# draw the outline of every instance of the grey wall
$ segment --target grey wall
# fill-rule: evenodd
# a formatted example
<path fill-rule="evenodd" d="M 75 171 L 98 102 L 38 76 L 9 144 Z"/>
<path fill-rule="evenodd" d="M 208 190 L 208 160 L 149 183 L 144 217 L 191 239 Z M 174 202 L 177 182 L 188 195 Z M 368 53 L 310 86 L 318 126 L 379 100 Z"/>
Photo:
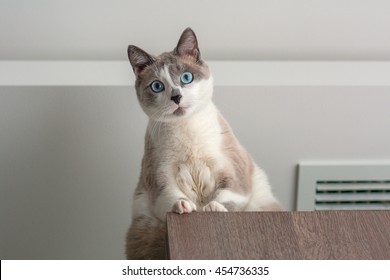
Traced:
<path fill-rule="evenodd" d="M 114 259 L 123 258 L 125 230 L 129 223 L 132 191 L 138 176 L 142 147 L 143 131 L 146 121 L 135 103 L 135 97 L 128 88 L 80 87 L 1 87 L 0 92 L 0 210 L 0 258 L 39 259 Z"/>
<path fill-rule="evenodd" d="M 0 259 L 120 259 L 124 257 L 124 237 L 130 221 L 132 192 L 138 179 L 146 119 L 138 106 L 133 89 L 129 87 L 0 87 Z M 238 138 L 268 174 L 276 194 L 287 209 L 294 209 L 297 163 L 302 160 L 374 160 L 390 158 L 390 112 L 388 108 L 390 101 L 390 87 L 216 87 L 214 100 L 234 129 Z"/>

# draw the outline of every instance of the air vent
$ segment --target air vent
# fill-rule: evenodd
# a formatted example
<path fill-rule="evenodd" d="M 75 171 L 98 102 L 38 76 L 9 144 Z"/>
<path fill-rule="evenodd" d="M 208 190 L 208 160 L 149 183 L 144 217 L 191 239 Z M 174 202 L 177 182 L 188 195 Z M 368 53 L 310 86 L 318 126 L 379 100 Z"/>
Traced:
<path fill-rule="evenodd" d="M 338 164 L 300 163 L 299 168 L 297 206 L 297 210 L 390 210 L 390 164 Z"/>
<path fill-rule="evenodd" d="M 316 186 L 315 205 L 315 210 L 354 210 L 358 209 L 367 210 L 390 210 L 390 181 L 318 181 Z"/>

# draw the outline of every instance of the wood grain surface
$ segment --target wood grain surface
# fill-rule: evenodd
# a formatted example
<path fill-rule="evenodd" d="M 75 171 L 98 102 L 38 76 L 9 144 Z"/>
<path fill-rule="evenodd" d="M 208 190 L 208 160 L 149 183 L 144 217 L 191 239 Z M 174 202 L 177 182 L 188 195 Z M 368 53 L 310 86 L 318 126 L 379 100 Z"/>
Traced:
<path fill-rule="evenodd" d="M 390 259 L 390 211 L 318 211 L 314 212 L 213 212 L 204 213 L 200 212 L 183 215 L 172 213 L 167 214 L 167 254 L 170 259 L 306 259 Z"/>

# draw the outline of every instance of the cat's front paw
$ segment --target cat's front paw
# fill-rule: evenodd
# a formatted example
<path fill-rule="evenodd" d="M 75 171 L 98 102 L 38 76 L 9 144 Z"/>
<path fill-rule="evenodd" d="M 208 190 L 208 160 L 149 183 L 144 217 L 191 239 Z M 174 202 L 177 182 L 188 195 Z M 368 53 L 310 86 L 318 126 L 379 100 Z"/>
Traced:
<path fill-rule="evenodd" d="M 211 202 L 207 204 L 207 205 L 203 207 L 203 211 L 206 212 L 228 212 L 228 210 L 223 205 L 216 201 L 211 201 Z"/>
<path fill-rule="evenodd" d="M 192 202 L 188 200 L 182 199 L 178 200 L 178 202 L 177 200 L 172 209 L 172 212 L 175 212 L 179 214 L 192 213 L 190 212 L 196 211 L 196 205 Z"/>

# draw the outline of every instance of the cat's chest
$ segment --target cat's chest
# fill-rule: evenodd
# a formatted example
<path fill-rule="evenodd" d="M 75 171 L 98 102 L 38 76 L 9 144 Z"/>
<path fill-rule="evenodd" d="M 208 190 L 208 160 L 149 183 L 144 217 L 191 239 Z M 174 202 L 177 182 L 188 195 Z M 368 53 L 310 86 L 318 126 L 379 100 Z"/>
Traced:
<path fill-rule="evenodd" d="M 216 182 L 219 174 L 224 165 L 225 157 L 221 152 L 222 138 L 220 131 L 219 124 L 216 123 L 211 126 L 206 126 L 200 129 L 186 129 L 172 133 L 171 146 L 166 152 L 169 159 L 170 172 L 172 172 L 173 178 L 180 190 L 193 201 L 198 203 L 199 205 L 203 205 L 207 203 L 214 192 L 216 187 Z"/>
<path fill-rule="evenodd" d="M 154 130 L 158 133 L 154 133 L 154 142 L 158 150 L 163 153 L 165 157 L 178 162 L 188 162 L 188 164 L 196 163 L 199 161 L 204 161 L 208 162 L 210 158 L 216 159 L 221 157 L 221 148 L 223 143 L 221 126 L 218 120 L 217 112 L 212 112 L 214 113 L 207 116 L 198 116 L 190 118 L 188 121 L 178 124 L 167 124 L 159 129 Z"/>
<path fill-rule="evenodd" d="M 223 161 L 223 157 L 216 150 L 212 151 L 208 149 L 202 149 L 200 146 L 195 148 L 190 148 L 183 150 L 182 154 L 176 157 L 172 164 L 172 172 L 176 183 L 180 190 L 188 197 L 199 205 L 204 205 L 209 202 L 215 190 L 216 186 L 217 177 Z"/>

